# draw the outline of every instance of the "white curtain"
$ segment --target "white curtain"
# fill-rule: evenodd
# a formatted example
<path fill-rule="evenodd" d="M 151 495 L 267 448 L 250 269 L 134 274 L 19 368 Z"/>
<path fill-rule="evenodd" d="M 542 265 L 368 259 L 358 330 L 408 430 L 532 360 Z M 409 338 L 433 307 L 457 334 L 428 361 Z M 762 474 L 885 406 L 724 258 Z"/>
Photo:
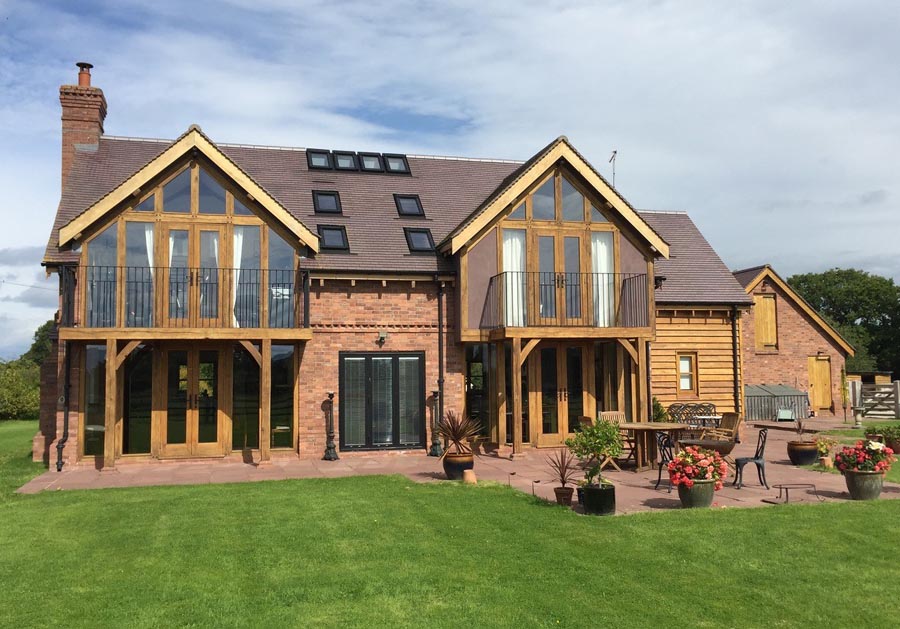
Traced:
<path fill-rule="evenodd" d="M 154 223 L 144 223 L 144 234 L 148 265 L 151 279 L 152 280 L 154 276 L 154 251 L 153 247 L 154 239 Z"/>
<path fill-rule="evenodd" d="M 237 315 L 237 301 L 242 257 L 243 235 L 243 228 L 239 226 L 234 226 L 233 257 L 234 266 L 233 273 L 233 294 L 232 296 L 233 324 L 235 328 L 240 327 Z"/>
<path fill-rule="evenodd" d="M 169 253 L 168 260 L 168 265 L 171 270 L 171 268 L 174 250 L 174 246 L 175 240 L 174 234 L 171 230 L 169 233 L 168 246 Z"/>
<path fill-rule="evenodd" d="M 521 327 L 526 325 L 526 302 L 525 293 L 526 276 L 525 271 L 526 257 L 525 230 L 517 230 L 503 229 L 503 262 L 505 298 L 504 303 L 505 312 L 504 325 L 512 327 Z"/>
<path fill-rule="evenodd" d="M 615 302 L 615 286 L 613 252 L 613 234 L 609 232 L 596 232 L 592 232 L 591 246 L 593 285 L 594 323 L 598 327 L 608 327 L 613 325 Z"/>

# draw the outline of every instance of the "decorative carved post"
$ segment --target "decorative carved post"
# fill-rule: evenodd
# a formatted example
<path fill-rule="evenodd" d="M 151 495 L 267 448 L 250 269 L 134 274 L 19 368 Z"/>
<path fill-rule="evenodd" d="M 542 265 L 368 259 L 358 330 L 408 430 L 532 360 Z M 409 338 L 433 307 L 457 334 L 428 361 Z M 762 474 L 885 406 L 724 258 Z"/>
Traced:
<path fill-rule="evenodd" d="M 327 392 L 328 400 L 326 419 L 326 425 L 327 437 L 326 448 L 324 453 L 323 460 L 333 461 L 339 459 L 335 446 L 334 439 L 334 417 L 333 410 L 335 393 L 332 391 Z"/>
<path fill-rule="evenodd" d="M 429 456 L 440 457 L 443 455 L 443 451 L 438 434 L 439 413 L 440 403 L 439 405 L 440 393 L 439 389 L 432 391 L 433 396 L 432 417 L 432 433 L 431 446 L 428 454 Z"/>

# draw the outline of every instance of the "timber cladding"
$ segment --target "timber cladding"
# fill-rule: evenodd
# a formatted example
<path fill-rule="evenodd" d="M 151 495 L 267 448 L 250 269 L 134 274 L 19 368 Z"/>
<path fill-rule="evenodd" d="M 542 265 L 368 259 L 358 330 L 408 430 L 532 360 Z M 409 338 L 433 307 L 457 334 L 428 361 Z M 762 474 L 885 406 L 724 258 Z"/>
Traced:
<path fill-rule="evenodd" d="M 658 398 L 664 407 L 676 402 L 705 402 L 715 404 L 718 412 L 734 412 L 734 368 L 731 311 L 723 309 L 701 309 L 681 309 L 661 308 L 657 310 L 656 328 L 656 340 L 651 343 L 651 381 L 652 395 Z M 679 394 L 678 354 L 696 355 L 696 382 L 697 394 Z M 740 376 L 740 361 L 738 361 L 738 376 Z M 738 340 L 740 352 L 740 334 Z"/>

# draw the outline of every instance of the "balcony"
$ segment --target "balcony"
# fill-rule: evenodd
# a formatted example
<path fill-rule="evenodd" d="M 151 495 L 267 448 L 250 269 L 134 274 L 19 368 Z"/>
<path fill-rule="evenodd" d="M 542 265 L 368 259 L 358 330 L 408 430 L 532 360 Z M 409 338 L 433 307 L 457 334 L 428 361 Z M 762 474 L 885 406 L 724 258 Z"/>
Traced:
<path fill-rule="evenodd" d="M 603 329 L 644 328 L 649 327 L 649 294 L 646 274 L 627 273 L 504 272 L 491 277 L 480 324 L 481 329 L 492 330 L 529 327 L 592 328 L 599 332 Z"/>
<path fill-rule="evenodd" d="M 176 329 L 203 329 L 208 337 L 232 337 L 251 336 L 250 330 L 271 330 L 284 332 L 268 336 L 301 337 L 288 331 L 309 329 L 309 272 L 298 270 L 219 268 L 86 266 L 82 267 L 63 267 L 61 271 L 62 305 L 59 322 L 62 328 L 78 328 L 82 330 L 169 331 Z"/>

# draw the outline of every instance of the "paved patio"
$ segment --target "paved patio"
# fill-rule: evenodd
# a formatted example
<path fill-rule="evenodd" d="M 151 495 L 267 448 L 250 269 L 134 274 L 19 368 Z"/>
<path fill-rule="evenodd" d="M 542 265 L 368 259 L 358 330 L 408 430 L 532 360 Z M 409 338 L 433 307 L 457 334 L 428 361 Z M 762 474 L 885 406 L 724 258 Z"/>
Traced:
<path fill-rule="evenodd" d="M 67 490 L 164 485 L 182 485 L 384 474 L 402 474 L 417 482 L 436 482 L 444 479 L 440 462 L 435 458 L 416 453 L 403 455 L 346 456 L 337 461 L 283 459 L 262 467 L 237 461 L 122 463 L 113 471 L 104 472 L 87 465 L 68 466 L 62 473 L 49 471 L 33 479 L 18 490 L 22 493 L 35 493 L 48 490 Z M 546 462 L 547 450 L 528 450 L 523 457 L 514 460 L 486 453 L 477 457 L 475 470 L 479 480 L 503 483 L 549 500 L 554 500 L 552 476 Z M 784 483 L 810 483 L 815 485 L 819 496 L 826 501 L 840 501 L 849 499 L 843 478 L 837 474 L 820 473 L 793 467 L 786 456 L 786 442 L 795 438 L 795 433 L 781 427 L 770 429 L 766 453 L 766 469 L 769 485 Z M 617 513 L 623 514 L 660 509 L 680 508 L 676 490 L 669 494 L 666 472 L 658 490 L 654 489 L 658 473 L 655 468 L 646 472 L 614 471 L 604 475 L 616 484 Z M 724 489 L 716 493 L 714 507 L 748 507 L 769 506 L 762 500 L 775 498 L 779 492 L 774 489 L 767 490 L 758 484 L 755 466 L 745 467 L 744 486 L 741 490 L 731 487 L 731 473 Z M 744 431 L 744 442 L 735 447 L 734 456 L 753 456 L 756 444 L 756 428 L 749 426 Z M 790 495 L 791 502 L 819 502 L 813 492 L 794 490 Z M 882 499 L 900 499 L 900 484 L 885 483 Z M 841 425 L 839 420 L 817 420 L 817 427 L 824 428 Z"/>

